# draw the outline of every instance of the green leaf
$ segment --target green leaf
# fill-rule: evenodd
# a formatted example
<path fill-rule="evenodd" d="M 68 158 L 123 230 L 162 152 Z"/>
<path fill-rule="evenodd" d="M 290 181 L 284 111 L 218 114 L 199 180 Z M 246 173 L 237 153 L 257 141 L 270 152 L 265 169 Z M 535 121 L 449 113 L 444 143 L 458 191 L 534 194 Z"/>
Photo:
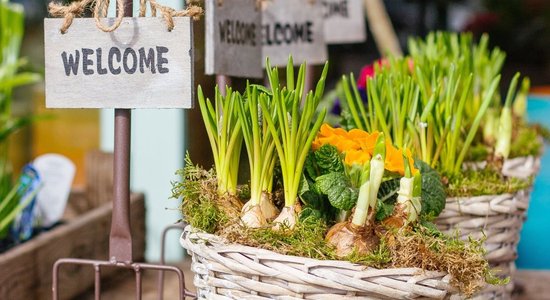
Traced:
<path fill-rule="evenodd" d="M 319 192 L 315 187 L 314 183 L 308 180 L 305 175 L 302 175 L 302 178 L 300 182 L 299 195 L 300 198 L 305 205 L 318 209 L 322 208 L 322 200 L 323 202 L 322 196 Z"/>
<path fill-rule="evenodd" d="M 10 89 L 21 86 L 37 82 L 41 80 L 41 76 L 36 73 L 32 73 L 26 72 L 24 73 L 20 73 L 13 76 L 12 77 L 5 80 L 0 81 L 0 89 L 2 90 L 6 89 Z"/>
<path fill-rule="evenodd" d="M 377 221 L 381 221 L 392 215 L 394 209 L 395 203 L 388 203 L 380 201 L 378 201 L 377 204 L 376 216 L 375 217 Z"/>
<path fill-rule="evenodd" d="M 314 153 L 310 151 L 306 157 L 306 159 L 304 163 L 304 175 L 311 179 L 315 179 L 317 176 L 322 175 L 318 170 L 315 162 L 315 158 Z"/>
<path fill-rule="evenodd" d="M 323 215 L 320 210 L 315 209 L 310 207 L 305 207 L 301 212 L 299 218 L 300 222 L 306 222 L 309 220 L 316 220 L 323 219 Z"/>
<path fill-rule="evenodd" d="M 336 173 L 342 173 L 344 170 L 344 166 L 340 154 L 335 146 L 327 144 L 324 144 L 321 148 L 314 152 L 315 163 L 316 163 L 320 170 L 321 174 Z"/>
<path fill-rule="evenodd" d="M 397 193 L 399 189 L 400 185 L 400 178 L 394 178 L 392 179 L 383 181 L 380 186 L 377 196 L 378 200 L 385 203 L 394 203 L 396 200 L 398 195 Z"/>
<path fill-rule="evenodd" d="M 343 173 L 330 173 L 317 177 L 315 185 L 320 192 L 328 196 L 328 199 L 332 206 L 341 210 L 350 210 L 356 205 L 358 194 L 358 190 L 352 187 L 350 182 Z"/>
<path fill-rule="evenodd" d="M 426 216 L 430 215 L 434 217 L 438 216 L 445 207 L 446 199 L 446 195 L 444 187 L 439 174 L 426 163 L 417 159 L 415 161 L 415 167 L 418 168 L 422 175 L 422 198 L 421 200 L 422 208 L 420 216 Z"/>

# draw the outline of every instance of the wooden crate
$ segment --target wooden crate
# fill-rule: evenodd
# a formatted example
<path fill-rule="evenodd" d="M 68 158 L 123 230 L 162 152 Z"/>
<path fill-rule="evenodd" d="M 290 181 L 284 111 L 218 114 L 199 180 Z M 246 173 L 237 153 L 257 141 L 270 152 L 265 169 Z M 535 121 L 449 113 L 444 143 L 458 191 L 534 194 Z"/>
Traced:
<path fill-rule="evenodd" d="M 4 300 L 33 299 L 51 299 L 52 267 L 57 259 L 66 257 L 107 260 L 112 207 L 112 203 L 109 202 L 79 215 L 74 214 L 66 223 L 40 235 L 25 243 L 0 254 L 0 299 Z M 91 266 L 66 265 L 61 267 L 59 275 L 59 293 L 60 299 L 71 299 L 94 285 L 94 272 Z M 143 194 L 131 194 L 131 224 L 133 239 L 133 248 L 134 260 L 140 261 L 144 258 L 145 242 L 145 211 Z M 72 194 L 70 202 L 77 203 L 84 197 L 82 192 Z M 112 276 L 114 269 L 105 269 L 102 273 L 102 277 Z"/>

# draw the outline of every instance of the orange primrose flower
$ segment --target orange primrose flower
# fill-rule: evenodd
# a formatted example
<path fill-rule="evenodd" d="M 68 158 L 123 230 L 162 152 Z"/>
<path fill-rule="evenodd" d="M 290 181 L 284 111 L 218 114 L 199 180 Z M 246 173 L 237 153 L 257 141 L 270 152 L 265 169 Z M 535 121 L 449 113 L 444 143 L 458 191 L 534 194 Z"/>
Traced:
<path fill-rule="evenodd" d="M 347 151 L 345 156 L 344 163 L 349 166 L 351 166 L 354 164 L 360 165 L 364 165 L 366 163 L 370 162 L 371 158 L 370 154 L 362 150 L 351 150 Z"/>
<path fill-rule="evenodd" d="M 386 141 L 386 152 L 385 165 L 385 169 L 391 172 L 395 172 L 403 176 L 405 175 L 405 170 L 404 163 L 403 154 L 402 150 L 395 147 L 388 141 Z M 405 155 L 409 163 L 409 166 L 413 175 L 417 174 L 419 170 L 414 167 L 414 162 L 411 152 L 407 149 Z"/>
<path fill-rule="evenodd" d="M 363 164 L 370 161 L 375 148 L 377 139 L 380 133 L 376 131 L 371 133 L 357 129 L 352 129 L 349 132 L 341 128 L 334 128 L 325 122 L 321 127 L 316 139 L 312 143 L 313 150 L 318 150 L 322 145 L 329 144 L 335 146 L 339 152 L 346 154 L 344 162 L 348 165 L 357 164 Z M 386 148 L 385 169 L 391 172 L 395 172 L 403 176 L 405 172 L 402 150 L 393 146 L 389 140 L 386 140 Z M 413 175 L 417 174 L 418 170 L 414 166 L 411 153 L 408 149 L 406 153 Z"/>

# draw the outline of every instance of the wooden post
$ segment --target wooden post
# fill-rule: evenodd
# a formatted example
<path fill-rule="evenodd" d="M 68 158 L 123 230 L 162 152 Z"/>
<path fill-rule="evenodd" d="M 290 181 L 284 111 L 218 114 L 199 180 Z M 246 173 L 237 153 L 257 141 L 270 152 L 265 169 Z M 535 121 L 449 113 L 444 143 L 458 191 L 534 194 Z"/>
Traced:
<path fill-rule="evenodd" d="M 396 35 L 382 0 L 364 0 L 367 18 L 370 29 L 373 34 L 374 39 L 381 56 L 386 56 L 387 53 L 395 56 L 402 56 L 403 54 Z"/>

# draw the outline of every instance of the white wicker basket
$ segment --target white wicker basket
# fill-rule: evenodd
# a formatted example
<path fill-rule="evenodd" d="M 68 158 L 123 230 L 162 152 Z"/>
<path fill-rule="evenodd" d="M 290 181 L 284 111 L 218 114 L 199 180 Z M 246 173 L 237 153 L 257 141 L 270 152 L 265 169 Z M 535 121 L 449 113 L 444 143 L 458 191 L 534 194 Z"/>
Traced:
<path fill-rule="evenodd" d="M 460 299 L 455 290 L 450 284 L 450 275 L 442 272 L 425 271 L 415 268 L 387 269 L 374 269 L 344 261 L 328 261 L 285 255 L 262 249 L 227 243 L 218 236 L 204 233 L 187 226 L 180 240 L 181 244 L 192 256 L 192 269 L 195 274 L 194 281 L 199 299 L 351 299 Z"/>
<path fill-rule="evenodd" d="M 530 189 L 524 189 L 512 194 L 492 195 L 488 195 L 472 197 L 462 197 L 448 198 L 445 208 L 435 221 L 439 229 L 448 234 L 454 234 L 458 230 L 462 239 L 467 240 L 469 236 L 479 239 L 480 238 L 486 237 L 484 245 L 488 252 L 486 258 L 492 263 L 497 263 L 511 261 L 515 260 L 517 256 L 517 246 L 521 229 L 525 218 L 525 213 L 528 207 L 530 195 Z"/>
<path fill-rule="evenodd" d="M 505 160 L 503 166 L 502 171 L 503 175 L 510 177 L 524 178 L 528 178 L 529 176 L 533 176 L 537 175 L 540 169 L 541 164 L 541 160 L 540 156 L 526 156 L 522 157 L 518 157 Z"/>
<path fill-rule="evenodd" d="M 492 195 L 469 197 L 448 198 L 445 209 L 434 222 L 440 230 L 450 235 L 458 233 L 463 240 L 467 240 L 470 236 L 477 239 L 485 237 L 484 247 L 487 251 L 486 257 L 490 264 L 500 270 L 499 275 L 508 276 L 513 280 L 514 262 L 517 257 L 517 248 L 521 231 L 530 199 L 530 189 L 525 189 L 512 194 Z M 476 295 L 477 299 L 509 299 L 514 285 L 512 280 L 508 286 L 495 286 L 488 287 Z"/>
<path fill-rule="evenodd" d="M 523 156 L 504 160 L 502 168 L 502 174 L 508 177 L 513 177 L 517 178 L 526 179 L 532 176 L 536 176 L 540 170 L 541 162 L 541 156 Z M 482 161 L 478 162 L 465 162 L 463 165 L 463 169 L 480 170 L 485 169 L 487 165 L 487 161 Z"/>

